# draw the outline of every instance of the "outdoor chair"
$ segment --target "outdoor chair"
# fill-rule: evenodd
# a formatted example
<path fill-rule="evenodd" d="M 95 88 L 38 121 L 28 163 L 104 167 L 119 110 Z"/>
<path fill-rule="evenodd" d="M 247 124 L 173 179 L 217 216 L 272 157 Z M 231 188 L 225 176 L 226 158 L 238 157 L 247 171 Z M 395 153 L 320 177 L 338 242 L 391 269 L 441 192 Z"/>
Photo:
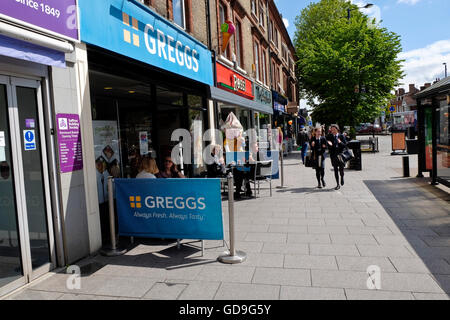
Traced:
<path fill-rule="evenodd" d="M 264 182 L 269 183 L 270 185 L 270 197 L 272 197 L 272 188 L 273 164 L 273 160 L 269 160 L 271 161 L 260 161 L 256 162 L 255 167 L 254 174 L 252 178 L 248 181 L 254 185 L 254 194 L 256 198 L 257 198 L 260 193 L 260 184 Z"/>

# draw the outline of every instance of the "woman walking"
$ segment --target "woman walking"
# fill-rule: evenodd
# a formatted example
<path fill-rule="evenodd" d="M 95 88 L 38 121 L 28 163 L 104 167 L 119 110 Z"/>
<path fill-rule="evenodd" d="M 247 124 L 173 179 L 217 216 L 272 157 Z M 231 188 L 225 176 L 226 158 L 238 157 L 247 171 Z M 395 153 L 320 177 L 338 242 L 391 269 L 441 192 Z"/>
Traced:
<path fill-rule="evenodd" d="M 345 136 L 340 133 L 340 130 L 338 125 L 335 124 L 331 126 L 331 134 L 328 138 L 328 144 L 330 152 L 331 161 L 334 169 L 335 177 L 337 184 L 335 190 L 339 190 L 344 184 L 344 168 L 345 164 L 340 161 L 338 156 L 345 150 L 347 146 L 347 142 Z M 338 180 L 340 176 L 340 181 Z"/>
<path fill-rule="evenodd" d="M 313 166 L 316 171 L 316 176 L 318 183 L 318 188 L 322 190 L 322 187 L 327 187 L 324 179 L 325 173 L 325 153 L 327 146 L 327 140 L 322 135 L 322 127 L 317 127 L 314 131 L 313 135 L 310 142 L 311 146 L 313 161 Z"/>

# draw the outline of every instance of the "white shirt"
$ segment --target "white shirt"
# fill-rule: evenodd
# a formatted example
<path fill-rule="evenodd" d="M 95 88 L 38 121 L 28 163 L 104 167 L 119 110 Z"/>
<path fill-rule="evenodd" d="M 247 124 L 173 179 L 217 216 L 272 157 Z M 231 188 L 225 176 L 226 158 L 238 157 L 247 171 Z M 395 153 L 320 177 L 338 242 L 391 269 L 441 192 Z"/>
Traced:
<path fill-rule="evenodd" d="M 141 171 L 136 177 L 136 179 L 156 179 L 156 176 L 152 174 L 145 171 Z"/>

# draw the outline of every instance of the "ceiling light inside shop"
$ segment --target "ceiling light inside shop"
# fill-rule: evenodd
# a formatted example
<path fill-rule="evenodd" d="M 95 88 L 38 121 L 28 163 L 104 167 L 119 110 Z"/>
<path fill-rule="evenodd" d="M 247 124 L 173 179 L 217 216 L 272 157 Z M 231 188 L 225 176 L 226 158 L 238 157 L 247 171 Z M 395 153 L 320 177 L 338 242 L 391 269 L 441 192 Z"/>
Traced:
<path fill-rule="evenodd" d="M 136 93 L 136 91 L 128 91 L 128 93 L 132 94 Z"/>
<path fill-rule="evenodd" d="M 110 87 L 104 87 L 104 90 L 111 90 L 114 88 Z"/>

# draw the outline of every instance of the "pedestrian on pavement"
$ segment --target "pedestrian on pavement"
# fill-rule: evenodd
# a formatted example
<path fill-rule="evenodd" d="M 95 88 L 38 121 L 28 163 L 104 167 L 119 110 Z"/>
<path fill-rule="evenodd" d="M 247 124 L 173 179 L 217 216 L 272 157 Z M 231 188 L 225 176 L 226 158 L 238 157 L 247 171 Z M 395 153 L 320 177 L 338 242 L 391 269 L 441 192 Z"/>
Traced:
<path fill-rule="evenodd" d="M 339 190 L 344 184 L 344 169 L 345 163 L 341 162 L 338 156 L 346 149 L 347 143 L 345 136 L 340 133 L 339 127 L 336 123 L 331 126 L 331 136 L 327 137 L 328 141 L 328 145 L 330 153 L 330 156 L 334 170 L 336 182 L 337 182 L 337 186 L 334 190 Z M 340 181 L 338 180 L 340 175 Z"/>
<path fill-rule="evenodd" d="M 297 144 L 302 147 L 301 152 L 301 158 L 304 165 L 305 163 L 305 157 L 308 150 L 308 141 L 309 143 L 308 135 L 305 130 L 303 125 L 302 127 L 301 125 L 301 130 L 298 135 L 298 140 Z"/>
<path fill-rule="evenodd" d="M 325 178 L 324 180 L 325 174 L 325 152 L 327 148 L 327 142 L 326 138 L 322 136 L 322 128 L 318 126 L 315 130 L 315 136 L 312 137 L 311 142 L 311 146 L 313 161 L 313 166 L 316 171 L 316 176 L 318 183 L 318 188 L 322 190 L 322 187 L 326 187 Z"/>

